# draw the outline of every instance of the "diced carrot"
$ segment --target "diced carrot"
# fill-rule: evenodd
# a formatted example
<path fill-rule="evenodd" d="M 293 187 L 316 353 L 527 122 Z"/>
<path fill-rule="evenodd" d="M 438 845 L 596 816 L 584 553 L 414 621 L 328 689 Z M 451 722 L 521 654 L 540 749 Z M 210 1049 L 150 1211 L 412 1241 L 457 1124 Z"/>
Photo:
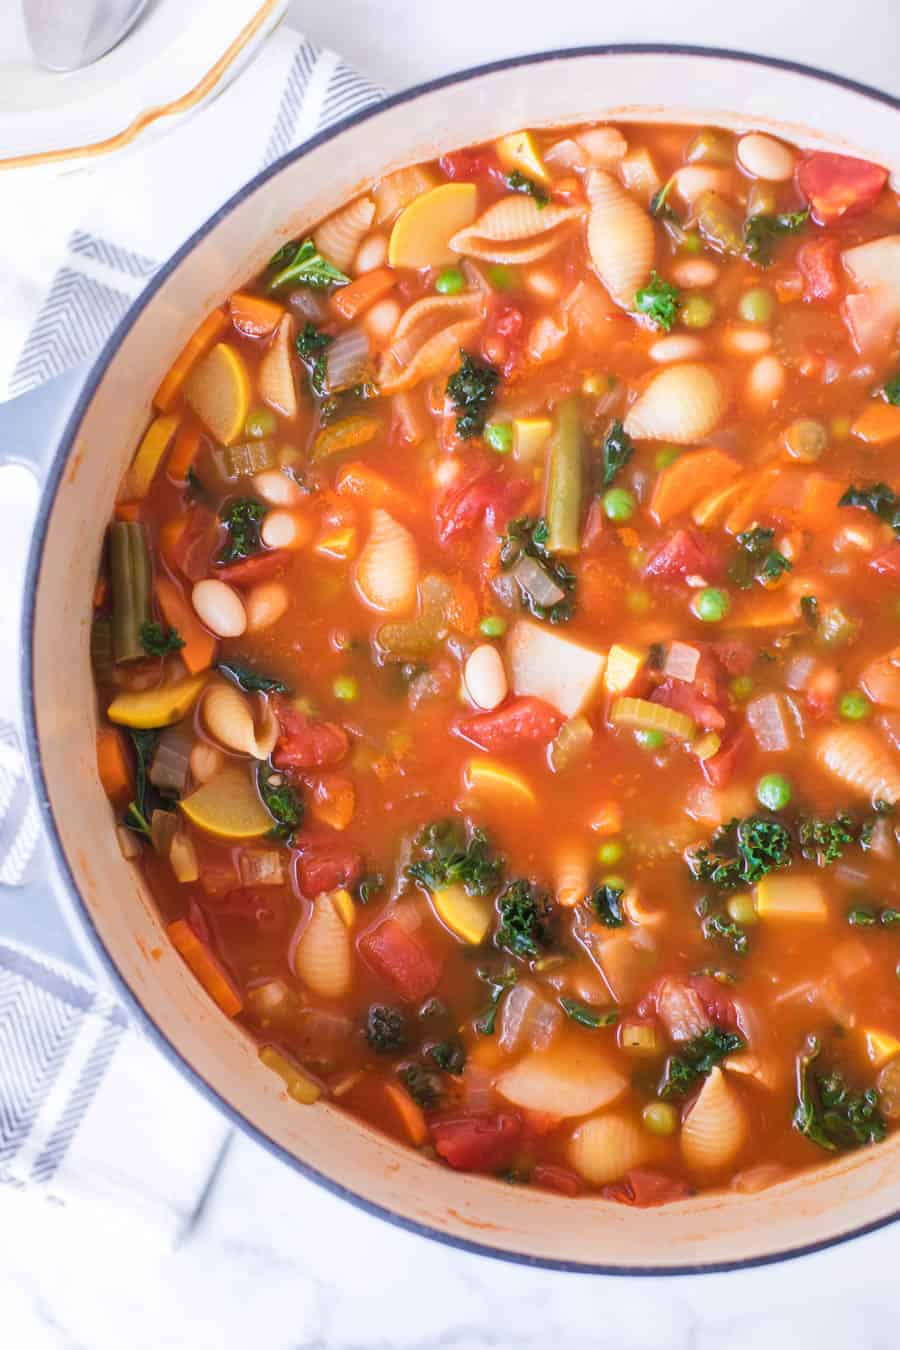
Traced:
<path fill-rule="evenodd" d="M 354 414 L 321 429 L 317 434 L 313 443 L 311 459 L 316 461 L 336 453 L 341 453 L 372 441 L 381 432 L 383 424 L 380 418 L 361 414 Z"/>
<path fill-rule="evenodd" d="M 196 457 L 202 436 L 202 430 L 198 422 L 189 421 L 180 426 L 166 465 L 166 471 L 169 477 L 178 482 L 185 481 Z"/>
<path fill-rule="evenodd" d="M 630 527 L 619 527 L 616 532 L 619 539 L 623 546 L 628 549 L 636 549 L 640 544 L 640 536 L 637 530 Z"/>
<path fill-rule="evenodd" d="M 168 412 L 173 406 L 189 373 L 198 360 L 208 352 L 219 339 L 229 323 L 229 316 L 222 307 L 210 313 L 192 336 L 162 381 L 154 397 L 154 405 L 160 412 Z"/>
<path fill-rule="evenodd" d="M 424 1114 L 419 1106 L 405 1090 L 397 1084 L 385 1083 L 385 1094 L 397 1113 L 411 1143 L 416 1147 L 422 1146 L 428 1138 L 428 1129 Z"/>
<path fill-rule="evenodd" d="M 472 585 L 459 576 L 454 576 L 451 580 L 453 591 L 448 613 L 448 618 L 452 626 L 464 634 L 471 635 L 477 631 L 480 615 L 480 608 L 477 595 Z"/>
<path fill-rule="evenodd" d="M 697 501 L 727 484 L 739 471 L 739 464 L 722 450 L 711 447 L 685 453 L 660 473 L 655 485 L 650 505 L 651 513 L 658 524 L 662 524 L 691 508 Z"/>
<path fill-rule="evenodd" d="M 806 475 L 803 493 L 794 519 L 797 525 L 801 527 L 824 529 L 829 518 L 837 511 L 838 503 L 844 491 L 844 485 L 817 472 Z"/>
<path fill-rule="evenodd" d="M 97 735 L 97 761 L 98 773 L 104 790 L 111 801 L 117 802 L 123 800 L 131 791 L 132 775 L 125 753 L 120 733 L 112 727 L 105 726 L 99 729 Z"/>
<path fill-rule="evenodd" d="M 389 292 L 397 283 L 397 274 L 387 267 L 380 267 L 365 273 L 349 284 L 336 290 L 330 300 L 331 306 L 339 315 L 348 320 L 353 319 Z"/>
<path fill-rule="evenodd" d="M 785 472 L 781 465 L 769 465 L 754 476 L 744 480 L 744 487 L 731 511 L 725 520 L 724 527 L 727 532 L 735 534 L 745 529 L 751 524 L 763 498 L 768 499 L 769 492 Z"/>
<path fill-rule="evenodd" d="M 246 337 L 265 338 L 275 331 L 284 313 L 283 307 L 271 299 L 241 292 L 231 295 L 229 303 L 232 323 L 237 331 Z"/>
<path fill-rule="evenodd" d="M 205 990 L 227 1016 L 234 1017 L 242 1011 L 243 1003 L 239 993 L 214 956 L 200 940 L 186 920 L 180 919 L 168 925 L 166 931 L 173 945 Z"/>
<path fill-rule="evenodd" d="M 185 645 L 178 653 L 191 675 L 195 675 L 209 668 L 215 659 L 217 647 L 216 639 L 201 623 L 190 604 L 182 595 L 174 583 L 161 575 L 156 582 L 157 599 L 167 624 L 177 630 Z"/>
<path fill-rule="evenodd" d="M 332 774 L 320 778 L 313 787 L 310 808 L 313 815 L 323 823 L 336 830 L 343 830 L 349 825 L 354 816 L 356 802 L 354 785 L 351 780 L 342 775 Z"/>
<path fill-rule="evenodd" d="M 376 470 L 359 461 L 353 461 L 343 466 L 337 476 L 336 487 L 338 494 L 362 498 L 374 507 L 381 507 L 388 510 L 398 510 L 408 515 L 418 515 L 420 502 Z"/>
<path fill-rule="evenodd" d="M 162 557 L 170 568 L 177 570 L 179 566 L 177 547 L 187 525 L 187 517 L 183 515 L 167 519 L 159 529 L 159 547 Z"/>
<path fill-rule="evenodd" d="M 98 609 L 102 607 L 109 593 L 109 585 L 105 575 L 100 575 L 97 580 L 94 590 L 93 603 L 94 608 Z"/>
<path fill-rule="evenodd" d="M 868 444 L 881 446 L 900 438 L 900 406 L 895 406 L 881 399 L 872 399 L 850 428 L 852 434 Z"/>
<path fill-rule="evenodd" d="M 620 803 L 610 800 L 602 803 L 590 821 L 590 828 L 602 837 L 619 834 L 623 826 L 623 812 Z"/>
<path fill-rule="evenodd" d="M 141 503 L 133 501 L 124 501 L 116 504 L 115 509 L 115 516 L 116 520 L 126 522 L 135 522 L 140 520 L 141 516 Z"/>

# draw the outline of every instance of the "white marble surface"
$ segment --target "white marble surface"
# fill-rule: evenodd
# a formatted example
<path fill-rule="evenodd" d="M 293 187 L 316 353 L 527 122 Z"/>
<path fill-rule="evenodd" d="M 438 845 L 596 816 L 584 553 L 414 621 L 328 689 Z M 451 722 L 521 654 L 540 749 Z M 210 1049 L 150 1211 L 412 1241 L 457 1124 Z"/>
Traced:
<path fill-rule="evenodd" d="M 135 1224 L 129 1213 L 61 1210 L 31 1198 L 0 1191 L 0 1345 L 15 1350 L 269 1350 L 429 1347 L 454 1350 L 557 1344 L 620 1350 L 738 1350 L 803 1342 L 824 1350 L 881 1350 L 895 1343 L 895 1299 L 900 1227 L 789 1265 L 738 1274 L 666 1281 L 609 1279 L 538 1272 L 463 1254 L 403 1233 L 340 1202 L 293 1174 L 248 1140 L 235 1138 L 203 1213 L 174 1250 Z M 337 48 L 373 78 L 392 88 L 511 52 L 596 42 L 675 41 L 734 47 L 808 61 L 896 92 L 900 18 L 897 0 L 753 0 L 631 0 L 617 5 L 586 0 L 429 0 L 330 0 L 326 6 L 293 0 L 293 20 L 316 40 Z M 25 545 L 27 519 L 16 511 L 4 542 Z M 9 669 L 14 644 L 8 629 L 0 628 L 0 668 Z M 25 503 L 28 494 L 4 479 L 0 497 Z"/>

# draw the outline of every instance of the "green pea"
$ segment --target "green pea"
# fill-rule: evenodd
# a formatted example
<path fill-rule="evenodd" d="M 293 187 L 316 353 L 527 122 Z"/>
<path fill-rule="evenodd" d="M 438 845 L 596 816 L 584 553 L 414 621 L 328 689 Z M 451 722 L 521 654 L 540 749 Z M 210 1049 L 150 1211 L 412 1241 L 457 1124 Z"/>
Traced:
<path fill-rule="evenodd" d="M 357 699 L 359 691 L 358 682 L 356 677 L 345 675 L 335 677 L 332 687 L 334 695 L 338 700 L 351 702 Z"/>
<path fill-rule="evenodd" d="M 488 638 L 498 638 L 502 637 L 506 630 L 507 624 L 505 620 L 499 616 L 487 616 L 480 622 L 479 627 L 481 633 Z"/>
<path fill-rule="evenodd" d="M 757 913 L 752 894 L 748 892 L 742 892 L 730 897 L 726 905 L 727 912 L 733 921 L 745 926 L 757 923 Z"/>
<path fill-rule="evenodd" d="M 626 891 L 628 883 L 624 877 L 618 874 L 607 874 L 601 878 L 601 885 L 608 888 L 624 893 Z"/>
<path fill-rule="evenodd" d="M 745 322 L 763 324 L 768 323 L 772 317 L 775 306 L 775 302 L 771 292 L 763 288 L 756 288 L 746 292 L 742 295 L 738 305 L 738 311 L 740 316 Z"/>
<path fill-rule="evenodd" d="M 620 841 L 612 840 L 599 845 L 596 856 L 599 863 L 604 866 L 612 866 L 621 861 L 624 855 L 624 847 Z"/>
<path fill-rule="evenodd" d="M 277 420 L 275 415 L 269 408 L 255 408 L 250 411 L 245 422 L 244 432 L 248 439 L 258 440 L 274 435 L 277 429 Z"/>
<path fill-rule="evenodd" d="M 494 451 L 500 454 L 508 454 L 512 448 L 513 440 L 513 428 L 510 422 L 490 422 L 486 425 L 484 435 L 486 441 Z"/>
<path fill-rule="evenodd" d="M 860 690 L 851 690 L 843 695 L 839 704 L 839 715 L 846 720 L 856 721 L 865 719 L 869 714 L 871 707 L 869 700 Z"/>
<path fill-rule="evenodd" d="M 637 616 L 646 615 L 650 610 L 652 606 L 652 598 L 648 591 L 641 589 L 629 590 L 626 594 L 626 605 L 630 612 Z"/>
<path fill-rule="evenodd" d="M 690 296 L 683 304 L 680 311 L 680 319 L 683 324 L 691 328 L 705 328 L 711 323 L 715 312 L 713 303 L 705 296 L 696 294 Z"/>
<path fill-rule="evenodd" d="M 486 270 L 490 283 L 496 290 L 505 291 L 513 289 L 518 281 L 515 271 L 509 266 L 502 264 L 493 264 Z"/>
<path fill-rule="evenodd" d="M 680 448 L 673 446 L 665 446 L 657 452 L 654 461 L 654 465 L 657 470 L 663 470 L 677 460 L 682 453 Z"/>
<path fill-rule="evenodd" d="M 677 1109 L 672 1103 L 661 1101 L 653 1101 L 644 1106 L 642 1113 L 642 1120 L 644 1125 L 652 1134 L 660 1136 L 669 1136 L 675 1133 L 678 1127 L 680 1117 Z"/>
<path fill-rule="evenodd" d="M 454 295 L 460 293 L 465 287 L 465 278 L 460 268 L 451 266 L 444 269 L 438 276 L 435 282 L 435 290 L 439 293 L 445 295 Z"/>
<path fill-rule="evenodd" d="M 792 796 L 792 790 L 787 778 L 780 774 L 773 773 L 763 776 L 756 785 L 756 793 L 757 799 L 762 806 L 771 811 L 778 811 L 784 809 L 790 801 Z"/>
<path fill-rule="evenodd" d="M 754 683 L 752 678 L 747 675 L 743 675 L 734 678 L 731 682 L 730 687 L 730 691 L 735 700 L 742 702 L 746 701 L 752 693 L 754 688 Z"/>
<path fill-rule="evenodd" d="M 639 729 L 634 732 L 636 742 L 641 748 L 652 751 L 661 748 L 664 743 L 664 734 L 657 729 Z"/>
<path fill-rule="evenodd" d="M 632 517 L 637 505 L 634 495 L 626 489 L 620 488 L 611 488 L 603 495 L 602 504 L 604 513 L 611 521 L 619 523 L 627 521 Z"/>
<path fill-rule="evenodd" d="M 709 587 L 703 589 L 696 594 L 692 603 L 691 608 L 694 615 L 703 622 L 714 623 L 722 621 L 728 614 L 730 607 L 730 601 L 727 593 L 720 589 Z"/>

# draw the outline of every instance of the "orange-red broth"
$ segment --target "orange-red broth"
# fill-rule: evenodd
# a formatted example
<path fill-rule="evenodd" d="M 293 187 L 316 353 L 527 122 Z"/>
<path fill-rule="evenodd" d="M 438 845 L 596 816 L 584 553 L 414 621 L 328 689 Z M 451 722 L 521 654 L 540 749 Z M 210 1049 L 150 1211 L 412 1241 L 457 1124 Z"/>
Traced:
<path fill-rule="evenodd" d="M 897 480 L 888 460 L 900 429 L 853 432 L 896 367 L 896 313 L 862 338 L 847 319 L 846 296 L 860 290 L 841 263 L 841 251 L 897 230 L 897 198 L 886 187 L 832 200 L 842 167 L 829 164 L 815 222 L 776 239 L 768 268 L 723 251 L 696 227 L 697 209 L 673 192 L 668 196 L 688 238 L 655 221 L 655 268 L 664 279 L 690 281 L 690 263 L 707 263 L 703 286 L 679 285 L 680 315 L 670 334 L 695 339 L 691 356 L 718 371 L 730 403 L 713 428 L 675 450 L 715 444 L 739 465 L 747 486 L 699 527 L 690 515 L 708 495 L 704 481 L 670 519 L 653 510 L 670 438 L 634 436 L 635 454 L 614 481 L 635 499 L 628 521 L 605 520 L 596 486 L 603 436 L 663 365 L 649 354 L 667 333 L 613 303 L 597 276 L 580 218 L 543 258 L 496 271 L 488 260 L 466 263 L 465 287 L 484 286 L 486 317 L 464 346 L 501 375 L 490 419 L 551 416 L 564 396 L 574 394 L 585 435 L 579 551 L 564 560 L 576 575 L 574 617 L 548 631 L 600 651 L 625 643 L 645 656 L 627 694 L 649 695 L 664 676 L 650 670 L 674 640 L 724 652 L 712 660 L 722 757 L 702 765 L 693 746 L 672 738 L 650 747 L 608 720 L 615 697 L 601 686 L 585 705 L 593 739 L 573 768 L 553 773 L 547 747 L 562 717 L 534 744 L 510 736 L 488 754 L 534 793 L 466 788 L 466 766 L 483 752 L 458 727 L 474 713 L 461 672 L 476 644 L 504 647 L 523 611 L 514 592 L 497 599 L 498 543 L 506 522 L 503 483 L 522 484 L 512 514 L 538 516 L 544 507 L 544 450 L 531 461 L 494 453 L 481 436 L 460 439 L 445 384 L 460 362 L 456 352 L 401 397 L 348 401 L 343 412 L 382 419 L 377 438 L 353 450 L 314 460 L 322 412 L 303 363 L 293 358 L 298 415 L 274 418 L 275 469 L 304 487 L 296 512 L 303 545 L 282 555 L 285 613 L 272 625 L 215 643 L 215 655 L 282 680 L 312 720 L 342 726 L 350 749 L 336 764 L 286 773 L 306 807 L 293 846 L 223 839 L 180 818 L 198 856 L 199 880 L 179 885 L 167 855 L 141 843 L 139 861 L 167 924 L 185 919 L 250 1036 L 280 1052 L 275 1067 L 391 1132 L 452 1162 L 574 1192 L 604 1185 L 615 1198 L 653 1203 L 711 1184 L 753 1189 L 830 1156 L 794 1128 L 797 1059 L 811 1033 L 823 1043 L 821 1063 L 841 1069 L 855 1092 L 881 1081 L 887 1124 L 896 1112 L 891 1064 L 900 1039 L 897 929 L 848 925 L 850 907 L 897 903 L 896 843 L 890 817 L 879 827 L 877 855 L 852 845 L 826 870 L 799 859 L 788 875 L 812 875 L 824 899 L 815 919 L 742 911 L 748 952 L 705 934 L 698 903 L 711 889 L 691 877 L 683 852 L 733 816 L 771 817 L 753 798 L 762 774 L 786 776 L 794 798 L 774 819 L 873 813 L 865 794 L 823 767 L 815 747 L 831 727 L 860 727 L 875 738 L 896 774 L 897 713 L 892 684 L 858 724 L 841 716 L 841 699 L 897 641 L 898 571 L 871 563 L 890 554 L 892 531 L 872 514 L 835 505 L 847 484 Z M 404 877 L 422 828 L 445 817 L 484 829 L 509 878 L 530 878 L 548 891 L 554 912 L 537 960 L 496 948 L 497 918 L 482 944 L 466 945 L 438 918 L 426 890 Z M 418 578 L 437 572 L 455 588 L 448 631 L 412 673 L 374 641 L 387 617 L 363 601 L 356 573 L 371 527 L 372 497 L 334 490 L 348 462 L 373 468 L 388 486 L 376 502 L 414 535 Z M 198 442 L 192 465 L 202 497 L 160 465 L 145 497 L 133 504 L 126 483 L 117 515 L 143 523 L 157 576 L 170 578 L 189 601 L 196 581 L 215 574 L 225 529 L 197 530 L 198 514 L 255 494 L 253 479 L 223 477 L 221 448 L 177 390 L 163 401 Z M 630 195 L 642 208 L 699 145 L 692 129 L 628 127 L 579 144 L 567 133 L 533 135 L 552 201 L 583 208 L 592 152 L 616 182 L 644 169 Z M 336 853 L 347 869 L 315 874 L 350 892 L 351 975 L 340 998 L 320 998 L 293 966 L 318 895 L 303 892 L 304 861 Z M 688 1032 L 712 1023 L 739 1033 L 745 1046 L 653 1118 L 660 1082 Z M 439 976 L 411 1000 L 364 955 L 365 937 L 397 912 Z M 711 182 L 740 218 L 761 201 L 768 211 L 797 211 L 807 204 L 795 181 L 759 184 L 738 167 L 732 136 L 717 132 Z M 767 526 L 793 567 L 773 587 L 736 588 L 724 569 L 739 550 L 736 533 Z M 450 155 L 413 186 L 474 182 L 478 214 L 506 195 L 495 146 Z M 501 996 L 493 1035 L 475 1029 L 492 997 L 485 975 L 509 970 L 536 992 L 553 1027 L 511 1027 L 511 991 Z M 683 528 L 712 547 L 715 577 L 646 575 L 648 561 Z M 300 328 L 311 315 L 331 335 L 347 327 L 325 291 L 291 286 L 272 297 Z M 375 330 L 435 290 L 442 266 L 397 269 Z M 455 493 L 487 473 L 498 512 L 440 540 Z M 111 679 L 120 691 L 184 679 L 179 655 L 115 664 Z M 373 1002 L 403 1009 L 408 1043 L 394 1054 L 375 1054 L 363 1031 Z M 746 708 L 768 692 L 779 698 L 788 748 L 766 753 L 747 724 Z M 257 407 L 257 368 L 271 338 L 239 333 L 225 310 L 213 336 L 239 354 Z M 799 600 L 810 593 L 857 625 L 848 640 L 831 646 L 804 619 Z M 284 884 L 241 888 L 242 852 L 282 848 Z M 625 926 L 605 929 L 585 897 L 608 876 L 626 886 Z M 824 446 L 815 461 L 791 456 L 784 434 L 799 417 L 819 422 Z M 691 613 L 702 580 L 725 590 L 731 607 L 721 623 L 703 623 Z M 352 816 L 339 831 L 322 822 L 321 800 L 335 785 L 353 787 Z M 397 213 L 359 231 L 360 256 L 381 262 Z M 498 1077 L 526 1059 L 533 1068 L 524 1105 L 496 1090 Z M 435 1041 L 459 1044 L 467 1057 L 462 1075 L 441 1072 L 425 1051 Z M 426 1065 L 435 1098 L 420 1111 L 405 1089 L 408 1064 Z M 618 1012 L 617 1023 L 588 1029 L 561 1012 L 561 997 L 597 1013 Z M 599 1070 L 619 1084 L 586 1111 L 576 1089 Z M 749 324 L 740 317 L 742 296 L 764 287 L 772 314 Z M 203 711 L 207 688 L 183 723 L 199 744 L 211 743 Z M 360 874 L 381 873 L 385 884 L 365 906 L 357 898 Z M 165 541 L 175 519 L 202 538 L 191 550 Z M 683 321 L 698 294 L 711 303 L 711 321 L 699 328 Z M 650 1049 L 627 1047 L 634 1023 L 653 1028 Z M 484 638 L 478 627 L 490 615 L 506 621 L 506 636 Z M 114 773 L 107 785 L 120 807 L 134 789 Z M 825 276 L 799 251 L 824 242 Z M 546 351 L 538 326 L 549 316 L 560 329 Z M 802 489 L 810 475 L 827 490 L 804 502 Z M 390 337 L 372 342 L 376 376 Z M 710 1087 L 703 1120 L 693 1112 L 703 1083 Z M 356 683 L 352 702 L 335 696 L 347 676 Z M 754 394 L 753 373 L 762 359 L 771 367 Z M 108 586 L 100 583 L 98 615 L 108 613 Z M 100 682 L 101 712 L 117 690 Z M 222 762 L 255 772 L 246 756 Z"/>

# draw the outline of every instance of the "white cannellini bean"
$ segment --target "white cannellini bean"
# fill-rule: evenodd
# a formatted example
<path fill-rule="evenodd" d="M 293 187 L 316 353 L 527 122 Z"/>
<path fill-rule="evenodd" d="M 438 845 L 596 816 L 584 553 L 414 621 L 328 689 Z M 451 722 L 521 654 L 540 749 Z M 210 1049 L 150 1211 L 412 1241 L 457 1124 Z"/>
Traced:
<path fill-rule="evenodd" d="M 267 547 L 275 549 L 285 548 L 289 549 L 301 547 L 308 540 L 309 532 L 306 520 L 295 512 L 276 508 L 265 516 L 261 529 L 261 538 Z"/>
<path fill-rule="evenodd" d="M 782 182 L 790 179 L 794 169 L 794 155 L 788 147 L 774 138 L 761 133 L 751 133 L 742 137 L 737 144 L 736 154 L 741 167 L 751 176 L 773 182 Z"/>
<path fill-rule="evenodd" d="M 375 304 L 367 310 L 363 318 L 363 322 L 369 334 L 374 341 L 382 343 L 387 341 L 393 333 L 400 319 L 401 309 L 397 301 L 391 298 L 385 298 Z"/>
<path fill-rule="evenodd" d="M 745 355 L 760 355 L 770 349 L 772 345 L 772 335 L 756 328 L 735 326 L 728 329 L 724 334 L 722 340 L 724 346 L 734 353 Z"/>
<path fill-rule="evenodd" d="M 689 360 L 697 360 L 702 358 L 705 352 L 705 343 L 699 337 L 687 335 L 676 335 L 659 339 L 651 346 L 648 353 L 652 360 L 662 363 Z"/>
<path fill-rule="evenodd" d="M 768 354 L 759 357 L 750 369 L 746 385 L 746 394 L 750 401 L 761 407 L 774 406 L 783 392 L 785 377 L 784 368 L 774 355 Z"/>
<path fill-rule="evenodd" d="M 353 269 L 356 275 L 371 271 L 381 266 L 386 262 L 388 249 L 387 237 L 379 232 L 366 236 L 361 243 L 354 260 Z"/>
<path fill-rule="evenodd" d="M 192 747 L 189 758 L 189 765 L 192 780 L 197 784 L 201 785 L 209 781 L 224 768 L 224 757 L 217 747 L 203 741 L 196 741 Z"/>
<path fill-rule="evenodd" d="M 674 283 L 683 288 L 706 288 L 715 284 L 720 274 L 720 267 L 710 259 L 700 258 L 687 258 L 674 263 L 671 268 L 671 273 Z"/>
<path fill-rule="evenodd" d="M 692 205 L 704 192 L 711 191 L 719 193 L 727 193 L 731 182 L 728 170 L 708 165 L 694 164 L 680 167 L 675 173 L 675 189 L 685 203 Z"/>
<path fill-rule="evenodd" d="M 466 662 L 464 672 L 465 685 L 470 698 L 480 708 L 489 712 L 501 704 L 508 693 L 508 682 L 502 660 L 497 649 L 490 644 L 481 644 L 472 651 Z"/>
<path fill-rule="evenodd" d="M 192 593 L 192 604 L 199 618 L 216 636 L 223 638 L 241 636 L 247 627 L 247 614 L 242 600 L 237 591 L 219 579 L 208 578 L 195 583 Z"/>
<path fill-rule="evenodd" d="M 246 624 L 249 631 L 258 631 L 274 624 L 281 618 L 287 609 L 289 601 L 287 590 L 280 582 L 268 582 L 257 585 L 249 592 L 246 602 Z"/>
<path fill-rule="evenodd" d="M 278 469 L 262 471 L 253 477 L 252 482 L 256 493 L 272 506 L 287 507 L 297 505 L 302 499 L 303 495 L 296 481 Z"/>

